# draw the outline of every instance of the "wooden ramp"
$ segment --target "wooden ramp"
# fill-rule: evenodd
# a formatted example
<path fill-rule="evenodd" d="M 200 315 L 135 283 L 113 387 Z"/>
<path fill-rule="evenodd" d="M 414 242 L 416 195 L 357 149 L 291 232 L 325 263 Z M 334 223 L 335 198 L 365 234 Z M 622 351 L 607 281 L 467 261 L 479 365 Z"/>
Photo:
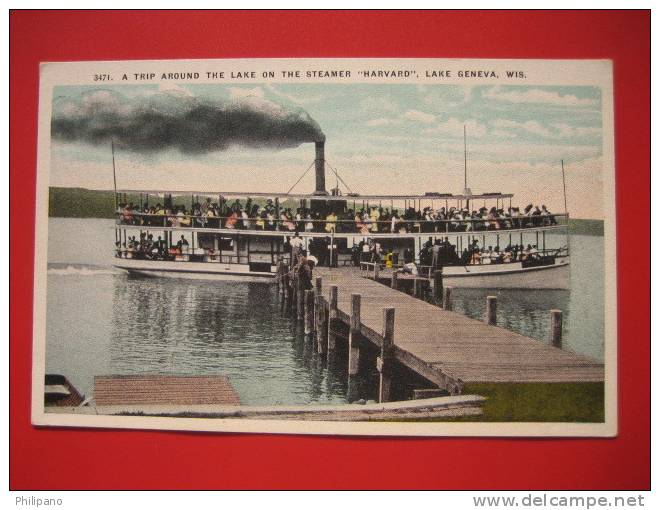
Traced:
<path fill-rule="evenodd" d="M 226 376 L 180 376 L 158 375 L 112 375 L 108 376 L 94 376 L 94 399 L 97 406 L 181 405 L 240 405 L 239 397 Z"/>
<path fill-rule="evenodd" d="M 395 307 L 394 338 L 394 355 L 397 360 L 440 387 L 455 393 L 461 392 L 464 383 L 583 382 L 600 382 L 604 380 L 604 364 L 586 357 L 554 347 L 532 338 L 443 309 L 368 279 L 359 277 L 354 269 L 334 268 L 315 268 L 314 273 L 322 278 L 322 291 L 327 303 L 329 286 L 338 285 L 338 316 L 345 323 L 350 321 L 351 293 L 361 294 L 360 333 L 377 345 L 382 345 L 383 308 Z"/>

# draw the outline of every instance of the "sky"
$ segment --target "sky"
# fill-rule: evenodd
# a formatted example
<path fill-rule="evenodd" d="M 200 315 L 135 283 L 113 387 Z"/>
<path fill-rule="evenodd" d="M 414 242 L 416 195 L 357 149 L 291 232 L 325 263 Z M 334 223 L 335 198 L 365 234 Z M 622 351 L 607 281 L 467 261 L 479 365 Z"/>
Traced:
<path fill-rule="evenodd" d="M 246 103 L 308 114 L 320 126 L 326 137 L 326 159 L 354 192 L 363 194 L 462 193 L 464 174 L 463 126 L 467 132 L 467 180 L 473 193 L 488 192 L 514 193 L 514 204 L 545 204 L 554 212 L 564 211 L 561 159 L 565 165 L 568 209 L 572 217 L 603 219 L 603 156 L 601 98 L 599 87 L 475 86 L 395 84 L 255 84 L 245 85 L 173 84 L 169 85 L 61 86 L 54 89 L 54 111 L 77 104 L 93 94 L 110 96 L 135 104 L 165 95 L 212 101 Z M 115 151 L 118 188 L 154 189 L 287 192 L 315 159 L 314 143 L 305 142 L 296 147 L 245 147 L 233 145 L 226 149 L 190 153 L 173 146 L 160 151 Z M 113 189 L 112 158 L 110 144 L 52 139 L 50 186 Z M 306 193 L 314 190 L 314 173 L 312 168 L 292 191 Z M 330 168 L 326 168 L 326 187 L 334 187 L 338 182 Z"/>

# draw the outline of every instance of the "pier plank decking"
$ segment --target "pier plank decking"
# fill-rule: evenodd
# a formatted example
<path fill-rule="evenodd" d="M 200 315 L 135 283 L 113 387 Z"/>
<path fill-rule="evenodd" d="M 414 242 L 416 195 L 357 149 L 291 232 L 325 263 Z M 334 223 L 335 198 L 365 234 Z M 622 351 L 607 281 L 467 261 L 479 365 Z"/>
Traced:
<path fill-rule="evenodd" d="M 239 397 L 226 376 L 179 376 L 157 375 L 111 375 L 109 376 L 95 376 L 94 381 L 94 399 L 97 406 L 148 405 L 240 405 Z"/>
<path fill-rule="evenodd" d="M 555 347 L 532 338 L 449 311 L 359 275 L 355 268 L 329 268 L 317 267 L 314 271 L 316 277 L 322 277 L 323 296 L 327 301 L 329 285 L 338 285 L 337 303 L 339 319 L 349 324 L 351 311 L 351 293 L 361 294 L 360 333 L 378 346 L 382 345 L 383 309 L 389 307 L 395 308 L 394 340 L 394 355 L 397 360 L 440 387 L 458 394 L 465 383 L 584 382 L 603 382 L 605 365 L 590 358 Z"/>

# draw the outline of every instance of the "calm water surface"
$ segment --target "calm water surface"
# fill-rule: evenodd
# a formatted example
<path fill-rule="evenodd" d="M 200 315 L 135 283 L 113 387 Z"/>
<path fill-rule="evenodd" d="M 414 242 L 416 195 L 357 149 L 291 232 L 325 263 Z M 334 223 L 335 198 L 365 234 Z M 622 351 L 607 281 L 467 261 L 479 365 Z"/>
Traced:
<path fill-rule="evenodd" d="M 312 345 L 305 341 L 299 326 L 281 313 L 275 285 L 235 282 L 218 282 L 132 277 L 112 269 L 112 220 L 51 218 L 49 222 L 49 248 L 46 371 L 64 374 L 86 395 L 91 395 L 94 375 L 147 373 L 174 374 L 223 374 L 229 377 L 244 404 L 342 403 L 346 401 L 347 384 L 344 363 L 328 367 L 315 353 Z M 480 290 L 456 289 L 453 294 L 455 310 L 480 320 L 484 312 L 486 295 L 498 294 L 498 321 L 500 325 L 544 341 L 548 338 L 549 308 L 564 310 L 564 341 L 566 348 L 603 360 L 603 237 L 571 236 L 571 291 Z M 374 370 L 368 370 L 360 376 L 359 397 L 375 398 Z"/>

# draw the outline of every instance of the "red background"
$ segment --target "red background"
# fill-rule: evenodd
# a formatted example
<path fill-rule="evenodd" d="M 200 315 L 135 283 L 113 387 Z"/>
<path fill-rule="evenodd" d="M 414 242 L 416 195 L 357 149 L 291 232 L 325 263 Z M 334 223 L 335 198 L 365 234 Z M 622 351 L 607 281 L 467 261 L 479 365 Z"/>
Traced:
<path fill-rule="evenodd" d="M 30 393 L 33 253 L 24 251 L 11 251 L 10 291 L 11 307 L 10 348 L 10 487 L 14 489 L 163 488 L 437 488 L 466 489 L 642 489 L 650 487 L 650 265 L 634 249 L 650 235 L 647 221 L 629 222 L 618 233 L 620 435 L 615 439 L 397 439 L 120 431 L 32 428 L 29 413 Z M 645 11 L 611 12 L 451 12 L 56 12 L 20 11 L 10 13 L 10 111 L 11 115 L 10 168 L 10 246 L 33 246 L 39 61 L 268 57 L 437 57 L 613 59 L 614 63 L 618 218 L 648 218 L 650 167 L 650 15 Z"/>

